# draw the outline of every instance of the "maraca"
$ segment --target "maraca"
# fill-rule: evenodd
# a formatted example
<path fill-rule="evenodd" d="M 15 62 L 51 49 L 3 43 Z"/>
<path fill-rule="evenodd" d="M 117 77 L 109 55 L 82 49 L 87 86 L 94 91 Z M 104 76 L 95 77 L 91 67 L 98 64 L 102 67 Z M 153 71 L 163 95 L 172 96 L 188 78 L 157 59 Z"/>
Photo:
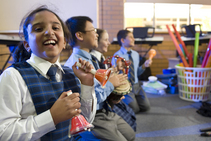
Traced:
<path fill-rule="evenodd" d="M 149 56 L 149 60 L 153 60 L 152 59 L 156 54 L 156 50 L 154 49 L 150 49 L 149 54 L 148 52 Z"/>

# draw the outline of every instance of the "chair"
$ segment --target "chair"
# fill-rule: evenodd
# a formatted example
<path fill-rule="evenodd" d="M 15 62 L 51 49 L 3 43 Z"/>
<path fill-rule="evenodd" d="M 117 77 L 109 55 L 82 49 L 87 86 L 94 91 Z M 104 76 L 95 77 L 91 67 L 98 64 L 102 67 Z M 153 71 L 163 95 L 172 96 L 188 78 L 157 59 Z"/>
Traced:
<path fill-rule="evenodd" d="M 181 29 L 183 36 L 187 37 L 191 37 L 189 38 L 194 37 L 195 37 L 196 30 L 195 30 L 197 25 L 198 27 L 199 25 L 200 32 L 200 36 L 202 36 L 201 25 L 199 24 L 195 24 L 191 25 L 186 25 L 181 27 Z M 182 29 L 185 28 L 186 34 L 186 36 L 184 33 Z"/>
<path fill-rule="evenodd" d="M 155 28 L 153 27 L 133 27 L 133 32 L 134 38 L 142 38 L 140 39 L 148 38 L 152 38 L 154 36 Z M 148 34 L 148 30 L 150 29 L 154 30 L 153 31 L 151 35 Z"/>

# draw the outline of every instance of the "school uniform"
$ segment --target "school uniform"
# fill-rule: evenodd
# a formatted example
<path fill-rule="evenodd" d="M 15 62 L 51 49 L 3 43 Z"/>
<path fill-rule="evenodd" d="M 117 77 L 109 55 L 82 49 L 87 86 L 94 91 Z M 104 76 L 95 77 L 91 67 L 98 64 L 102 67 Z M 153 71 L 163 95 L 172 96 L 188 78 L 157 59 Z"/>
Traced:
<path fill-rule="evenodd" d="M 91 55 L 95 57 L 95 59 L 97 59 L 99 66 L 101 69 L 108 69 L 108 65 L 103 63 L 105 60 L 105 59 L 104 55 L 100 52 L 96 50 L 92 50 L 90 53 Z"/>
<path fill-rule="evenodd" d="M 68 129 L 70 120 L 65 121 L 60 123 L 55 126 L 50 112 L 50 108 L 59 97 L 64 91 L 72 90 L 74 92 L 79 92 L 81 97 L 81 110 L 84 111 L 83 115 L 88 118 L 88 122 L 92 122 L 94 118 L 95 114 L 96 106 L 92 107 L 94 102 L 96 104 L 96 97 L 94 91 L 94 87 L 87 86 L 81 85 L 79 80 L 76 77 L 71 69 L 67 67 L 62 67 L 58 61 L 54 64 L 58 69 L 56 73 L 56 81 L 50 80 L 47 73 L 52 64 L 51 63 L 40 58 L 33 54 L 32 54 L 30 59 L 25 62 L 18 63 L 14 64 L 10 67 L 4 71 L 0 77 L 0 87 L 1 91 L 0 98 L 0 139 L 3 140 L 59 140 L 69 140 L 68 135 L 69 130 Z M 93 111 L 90 110 L 93 108 Z"/>

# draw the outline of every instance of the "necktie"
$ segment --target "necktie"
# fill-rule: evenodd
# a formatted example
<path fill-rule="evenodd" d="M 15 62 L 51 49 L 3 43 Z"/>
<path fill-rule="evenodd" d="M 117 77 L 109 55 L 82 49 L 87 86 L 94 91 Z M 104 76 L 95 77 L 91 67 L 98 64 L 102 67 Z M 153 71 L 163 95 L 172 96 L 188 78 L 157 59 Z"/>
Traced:
<path fill-rule="evenodd" d="M 103 64 L 104 60 L 104 58 L 105 57 L 101 56 L 101 61 L 99 63 L 100 68 L 102 69 L 106 69 L 106 67 L 104 63 Z"/>
<path fill-rule="evenodd" d="M 129 56 L 129 59 L 131 63 L 129 67 L 129 74 L 128 72 L 129 76 L 128 74 L 129 80 L 131 83 L 132 84 L 134 84 L 135 80 L 134 73 L 134 64 L 131 54 L 133 52 L 129 51 L 127 52 Z"/>
<path fill-rule="evenodd" d="M 101 56 L 101 63 L 105 62 L 104 61 L 104 58 L 102 54 Z"/>
<path fill-rule="evenodd" d="M 91 56 L 93 65 L 96 70 L 100 69 L 99 68 L 98 61 L 96 57 L 92 55 Z"/>
<path fill-rule="evenodd" d="M 57 67 L 57 66 L 52 65 L 49 69 L 47 73 L 47 74 L 50 78 L 51 81 L 56 81 L 56 76 L 55 76 L 58 68 Z"/>

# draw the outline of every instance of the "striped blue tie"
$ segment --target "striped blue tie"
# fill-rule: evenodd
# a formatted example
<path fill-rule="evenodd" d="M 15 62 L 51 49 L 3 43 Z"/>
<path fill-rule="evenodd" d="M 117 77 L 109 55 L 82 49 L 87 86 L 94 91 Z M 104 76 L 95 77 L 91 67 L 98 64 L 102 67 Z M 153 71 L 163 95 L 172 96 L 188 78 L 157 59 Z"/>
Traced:
<path fill-rule="evenodd" d="M 95 56 L 91 55 L 93 65 L 96 70 L 100 69 L 99 66 L 97 58 Z"/>
<path fill-rule="evenodd" d="M 134 65 L 133 60 L 131 54 L 133 52 L 129 51 L 127 52 L 129 56 L 129 59 L 131 63 L 129 67 L 129 73 L 128 78 L 129 76 L 129 82 L 130 80 L 131 84 L 134 84 L 135 80 L 134 73 Z"/>
<path fill-rule="evenodd" d="M 47 73 L 47 74 L 50 78 L 51 81 L 56 81 L 56 76 L 55 76 L 58 68 L 57 67 L 57 66 L 52 65 L 49 69 Z"/>

